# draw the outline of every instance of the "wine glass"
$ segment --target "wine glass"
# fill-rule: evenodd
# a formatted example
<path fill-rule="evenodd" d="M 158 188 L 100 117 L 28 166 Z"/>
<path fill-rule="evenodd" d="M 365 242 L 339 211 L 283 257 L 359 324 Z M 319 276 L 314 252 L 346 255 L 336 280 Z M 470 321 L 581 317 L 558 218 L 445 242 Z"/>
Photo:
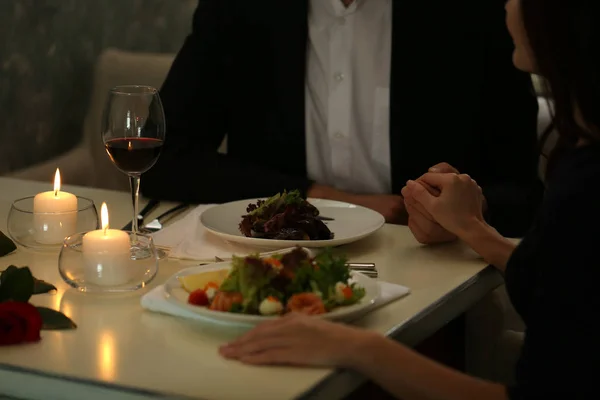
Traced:
<path fill-rule="evenodd" d="M 138 220 L 138 204 L 141 174 L 149 170 L 156 162 L 160 154 L 165 138 L 166 125 L 164 112 L 158 90 L 150 86 L 132 85 L 116 86 L 110 90 L 102 121 L 102 137 L 106 151 L 114 165 L 121 171 L 129 176 L 133 207 L 132 230 L 134 241 L 133 250 L 133 257 L 140 258 L 150 256 L 145 248 L 135 246 L 135 236 L 139 233 Z"/>

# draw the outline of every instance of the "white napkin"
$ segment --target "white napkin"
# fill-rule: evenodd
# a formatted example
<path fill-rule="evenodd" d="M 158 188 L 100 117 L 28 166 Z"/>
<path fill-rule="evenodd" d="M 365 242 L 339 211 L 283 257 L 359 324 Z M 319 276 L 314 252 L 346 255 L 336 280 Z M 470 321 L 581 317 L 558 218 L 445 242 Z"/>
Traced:
<path fill-rule="evenodd" d="M 195 313 L 178 306 L 168 301 L 165 297 L 164 287 L 160 285 L 144 295 L 141 299 L 141 306 L 145 309 L 152 311 L 190 319 L 201 320 L 206 320 L 205 318 Z M 402 298 L 410 293 L 410 289 L 404 286 L 399 285 L 387 282 L 378 281 L 381 291 L 381 296 L 376 300 L 374 304 L 368 311 L 372 311 L 389 303 L 395 300 Z"/>
<path fill-rule="evenodd" d="M 173 258 L 206 261 L 214 261 L 216 256 L 222 259 L 230 259 L 232 254 L 249 254 L 255 252 L 251 247 L 230 243 L 212 234 L 206 230 L 200 222 L 200 215 L 209 208 L 215 206 L 212 204 L 207 205 L 199 205 L 193 210 L 181 219 L 153 234 L 153 237 L 156 245 L 170 248 L 169 257 Z"/>

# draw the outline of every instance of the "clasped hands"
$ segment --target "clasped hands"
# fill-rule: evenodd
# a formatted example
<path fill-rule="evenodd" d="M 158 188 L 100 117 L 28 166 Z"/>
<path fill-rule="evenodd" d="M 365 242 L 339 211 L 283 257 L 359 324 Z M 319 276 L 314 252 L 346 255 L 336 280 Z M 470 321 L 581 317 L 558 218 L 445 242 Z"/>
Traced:
<path fill-rule="evenodd" d="M 483 210 L 487 206 L 480 187 L 467 175 L 461 174 L 454 168 L 445 162 L 428 169 L 430 171 L 414 181 L 409 181 L 399 194 L 358 194 L 348 193 L 325 185 L 315 184 L 310 187 L 307 193 L 308 197 L 337 200 L 359 205 L 378 211 L 384 217 L 386 222 L 396 224 L 407 224 L 418 241 L 424 244 L 433 244 L 454 241 L 459 235 L 459 228 L 465 230 L 463 225 L 478 219 L 483 220 Z"/>
<path fill-rule="evenodd" d="M 401 191 L 408 216 L 408 227 L 419 242 L 423 244 L 433 244 L 454 241 L 466 231 L 471 223 L 478 220 L 484 221 L 483 213 L 486 207 L 486 202 L 481 189 L 476 182 L 467 175 L 461 173 L 447 163 L 442 163 L 433 167 L 425 174 L 415 181 L 408 181 L 406 186 Z"/>

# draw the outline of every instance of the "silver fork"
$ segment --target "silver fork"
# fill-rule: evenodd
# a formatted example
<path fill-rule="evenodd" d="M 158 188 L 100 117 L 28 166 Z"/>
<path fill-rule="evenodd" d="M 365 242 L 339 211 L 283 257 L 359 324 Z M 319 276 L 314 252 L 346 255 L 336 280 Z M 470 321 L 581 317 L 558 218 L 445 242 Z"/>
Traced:
<path fill-rule="evenodd" d="M 378 278 L 378 272 L 376 268 L 374 263 L 347 263 L 348 268 L 353 271 L 359 272 L 369 277 L 374 278 Z M 224 262 L 225 260 L 216 256 L 215 257 L 215 262 Z"/>

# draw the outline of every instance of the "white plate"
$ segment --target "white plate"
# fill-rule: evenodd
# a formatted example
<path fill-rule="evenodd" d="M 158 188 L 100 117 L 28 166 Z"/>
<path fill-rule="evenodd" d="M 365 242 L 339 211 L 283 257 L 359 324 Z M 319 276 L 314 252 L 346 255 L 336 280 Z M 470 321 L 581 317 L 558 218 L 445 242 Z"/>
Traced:
<path fill-rule="evenodd" d="M 230 269 L 232 264 L 229 261 L 207 265 L 197 266 L 185 269 L 177 273 L 167 280 L 164 285 L 165 297 L 171 303 L 184 309 L 192 312 L 208 320 L 220 323 L 249 326 L 253 326 L 262 322 L 279 317 L 273 317 L 254 315 L 248 315 L 216 311 L 212 311 L 205 307 L 190 305 L 187 301 L 189 293 L 183 289 L 178 279 L 180 277 L 213 270 Z M 380 296 L 380 288 L 376 280 L 359 273 L 351 271 L 352 280 L 365 289 L 365 295 L 359 303 L 349 306 L 341 307 L 328 313 L 315 316 L 315 318 L 323 318 L 338 321 L 350 321 L 364 314 L 375 302 Z"/>
<path fill-rule="evenodd" d="M 228 241 L 257 247 L 270 248 L 288 248 L 296 245 L 310 248 L 339 246 L 357 241 L 374 233 L 384 225 L 385 221 L 384 217 L 376 211 L 360 206 L 337 201 L 318 199 L 307 200 L 319 210 L 321 216 L 334 218 L 334 221 L 326 221 L 327 226 L 334 234 L 334 238 L 329 240 L 280 240 L 246 237 L 238 229 L 243 215 L 247 214 L 246 209 L 250 203 L 256 203 L 257 200 L 244 200 L 227 203 L 210 208 L 201 214 L 200 219 L 203 226 L 210 232 Z"/>

